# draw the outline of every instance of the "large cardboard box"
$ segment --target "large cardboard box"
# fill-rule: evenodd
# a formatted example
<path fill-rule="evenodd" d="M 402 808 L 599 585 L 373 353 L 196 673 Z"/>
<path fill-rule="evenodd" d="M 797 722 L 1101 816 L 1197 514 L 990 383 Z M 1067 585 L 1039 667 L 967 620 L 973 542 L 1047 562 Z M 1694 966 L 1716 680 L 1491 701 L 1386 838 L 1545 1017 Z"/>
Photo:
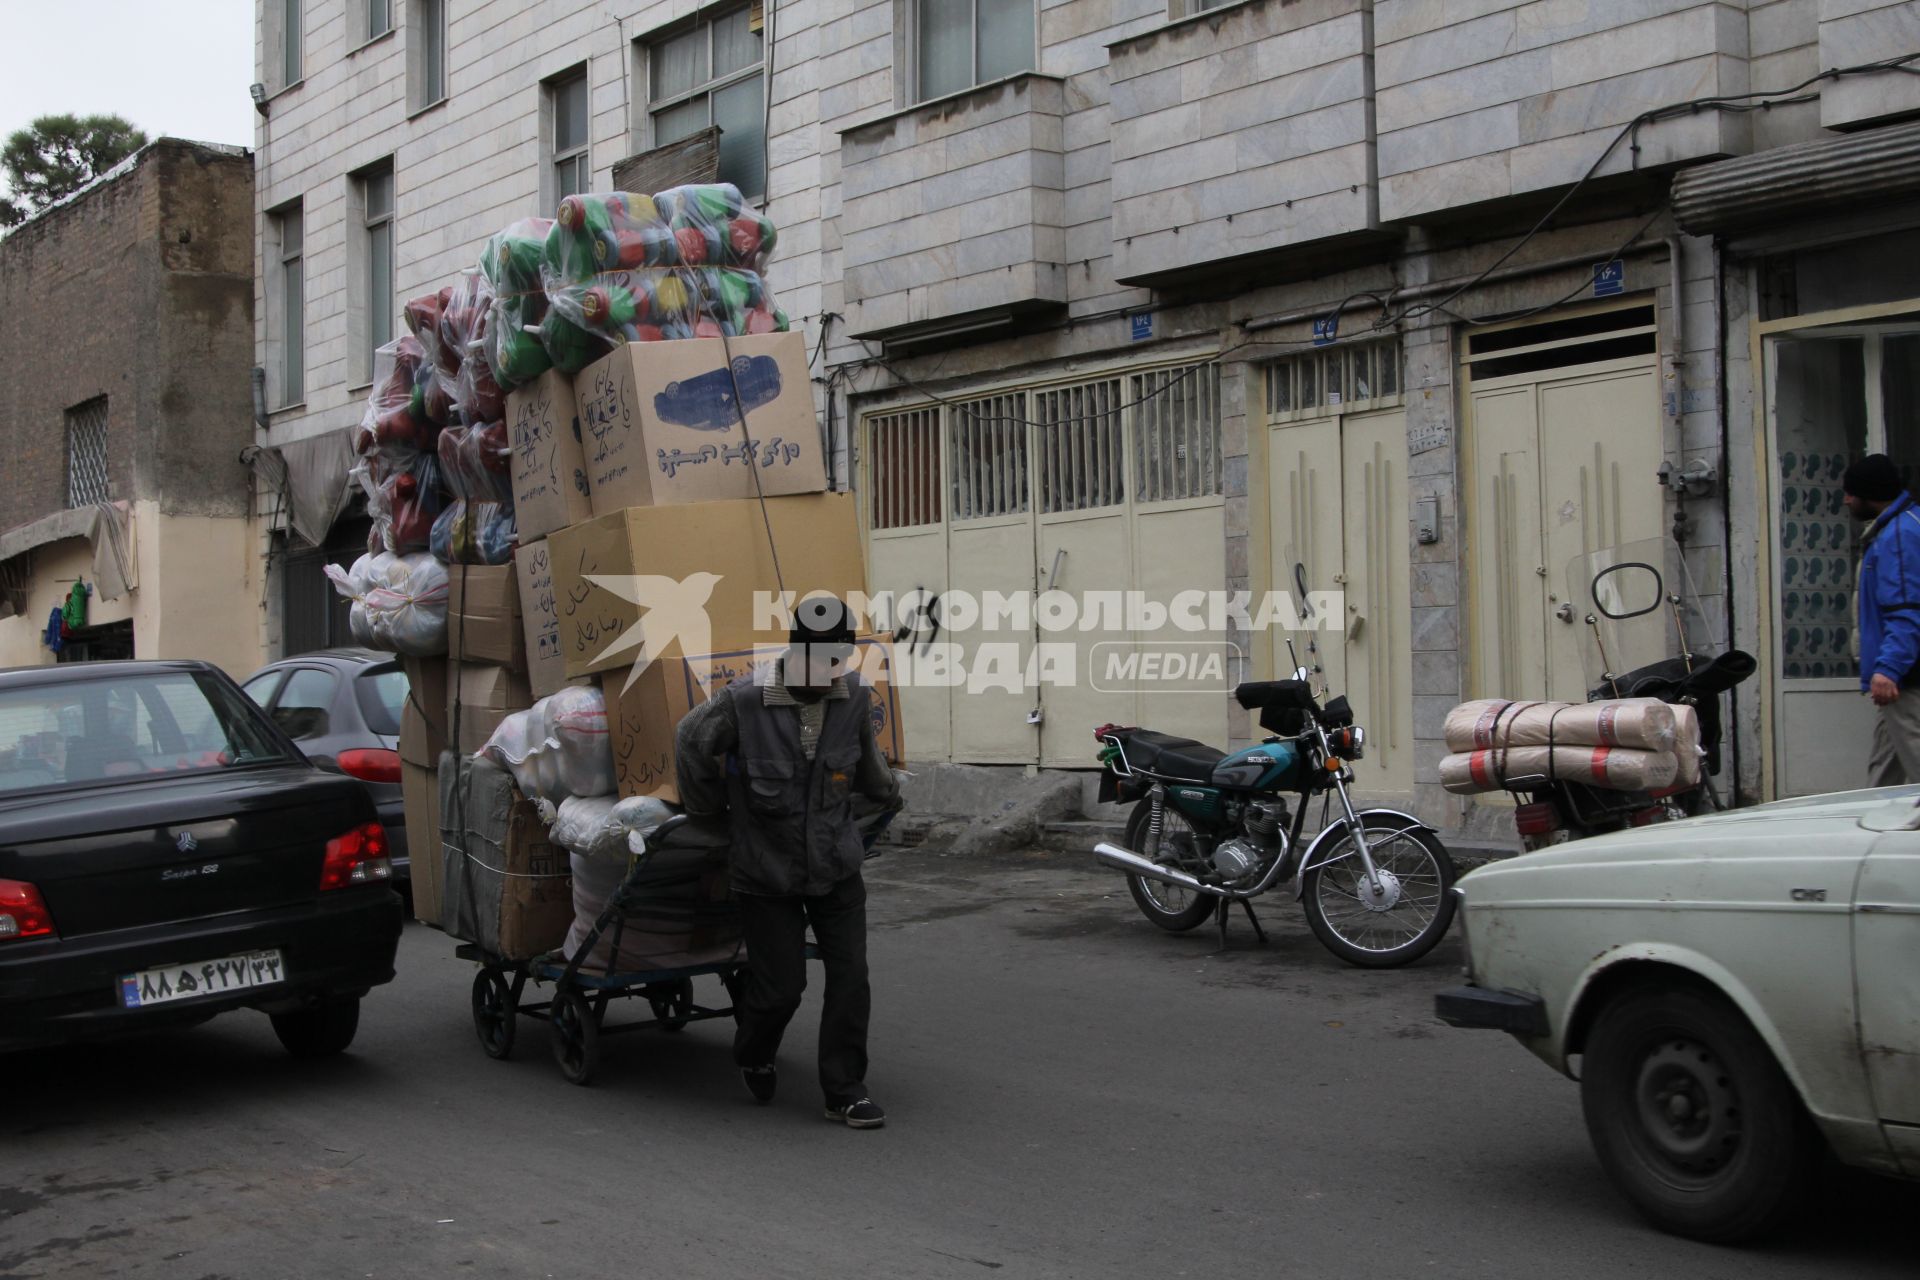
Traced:
<path fill-rule="evenodd" d="M 543 539 L 522 544 L 517 552 L 515 563 L 518 580 L 527 670 L 532 694 L 537 699 L 550 695 L 569 683 L 560 642 L 561 633 L 549 543 Z"/>
<path fill-rule="evenodd" d="M 418 764 L 402 758 L 402 789 L 409 862 L 410 890 L 415 918 L 437 927 L 440 920 L 442 864 L 439 793 L 437 768 Z"/>
<path fill-rule="evenodd" d="M 848 494 L 818 494 L 770 499 L 764 504 L 751 500 L 628 509 L 562 530 L 549 537 L 566 675 L 592 675 L 648 657 L 733 650 L 786 639 L 785 626 L 756 626 L 755 593 L 775 594 L 781 581 L 798 598 L 824 591 L 844 600 L 865 589 L 864 563 L 853 497 Z M 769 523 L 781 573 L 777 577 L 769 544 Z"/>
<path fill-rule="evenodd" d="M 409 681 L 409 695 L 402 715 L 399 752 L 404 762 L 431 769 L 447 745 L 447 715 L 449 704 L 449 663 L 445 658 L 404 656 L 400 661 Z"/>
<path fill-rule="evenodd" d="M 582 429 L 592 512 L 600 516 L 631 506 L 693 503 L 755 496 L 757 492 L 769 496 L 820 492 L 826 488 L 826 464 L 812 394 L 804 335 L 796 331 L 726 339 L 700 339 L 626 344 L 582 371 L 575 381 L 576 404 Z"/>
<path fill-rule="evenodd" d="M 520 795 L 507 774 L 487 761 L 462 760 L 450 754 L 442 759 L 439 771 L 442 868 L 440 918 L 448 933 L 508 960 L 524 960 L 562 945 L 573 915 L 569 860 L 566 852 L 551 844 L 534 804 Z"/>
<path fill-rule="evenodd" d="M 586 465 L 572 376 L 554 369 L 530 384 L 508 394 L 506 400 L 516 524 L 522 544 L 591 517 Z"/>
<path fill-rule="evenodd" d="M 506 715 L 530 708 L 534 700 L 525 674 L 495 665 L 463 664 L 458 667 L 452 679 L 448 712 L 449 724 L 457 727 L 457 740 L 453 743 L 461 754 L 469 756 L 478 753 Z"/>
<path fill-rule="evenodd" d="M 450 656 L 461 661 L 493 664 L 525 671 L 526 654 L 516 574 L 513 565 L 487 566 L 449 565 L 448 638 Z"/>
<path fill-rule="evenodd" d="M 677 803 L 679 799 L 675 777 L 675 736 L 681 719 L 718 689 L 739 677 L 764 672 L 786 651 L 783 644 L 709 655 L 694 659 L 668 658 L 651 662 L 629 686 L 629 668 L 616 669 L 601 676 L 620 796 L 651 796 Z M 875 736 L 884 756 L 896 767 L 904 762 L 905 744 L 898 689 L 891 681 L 893 654 L 891 641 L 870 635 L 856 642 L 859 677 L 871 687 Z"/>

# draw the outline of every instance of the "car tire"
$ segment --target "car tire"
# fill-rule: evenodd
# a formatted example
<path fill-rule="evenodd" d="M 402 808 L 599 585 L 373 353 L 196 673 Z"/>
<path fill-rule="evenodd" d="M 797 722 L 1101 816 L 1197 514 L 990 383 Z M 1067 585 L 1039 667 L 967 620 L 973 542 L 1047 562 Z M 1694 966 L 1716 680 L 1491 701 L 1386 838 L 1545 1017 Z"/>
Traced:
<path fill-rule="evenodd" d="M 317 1059 L 337 1055 L 350 1046 L 357 1031 L 360 1001 L 358 997 L 325 1000 L 315 1005 L 290 1012 L 270 1015 L 272 1026 L 283 1047 L 297 1059 Z"/>
<path fill-rule="evenodd" d="M 1617 1189 L 1643 1216 L 1663 1230 L 1702 1241 L 1725 1243 L 1754 1239 L 1780 1226 L 1804 1196 L 1821 1145 L 1818 1134 L 1768 1046 L 1735 1007 L 1717 993 L 1687 986 L 1664 986 L 1628 992 L 1602 1008 L 1585 1041 L 1581 1075 L 1582 1107 L 1596 1154 Z"/>

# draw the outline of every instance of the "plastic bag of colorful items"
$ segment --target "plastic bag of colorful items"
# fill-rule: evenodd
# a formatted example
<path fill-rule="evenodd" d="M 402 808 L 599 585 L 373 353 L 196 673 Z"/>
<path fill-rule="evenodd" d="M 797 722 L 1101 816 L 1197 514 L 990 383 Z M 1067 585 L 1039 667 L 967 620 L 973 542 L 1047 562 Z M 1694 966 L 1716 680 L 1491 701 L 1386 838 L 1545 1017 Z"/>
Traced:
<path fill-rule="evenodd" d="M 353 432 L 354 451 L 361 456 L 375 456 L 403 463 L 421 452 L 433 450 L 441 423 L 431 416 L 429 402 L 434 396 L 434 370 L 420 341 L 412 335 L 405 335 L 377 349 L 374 360 L 374 381 L 360 425 Z"/>
<path fill-rule="evenodd" d="M 442 341 L 441 321 L 453 293 L 453 286 L 448 286 L 436 292 L 417 297 L 405 303 L 402 310 L 403 319 L 412 335 L 421 345 L 426 359 L 428 375 L 422 385 L 422 409 L 428 419 L 442 426 L 453 421 L 453 393 L 461 357 L 461 352 Z"/>
<path fill-rule="evenodd" d="M 341 595 L 351 600 L 350 627 L 354 640 L 368 647 L 422 657 L 446 652 L 448 584 L 445 566 L 424 553 L 400 556 L 382 552 L 362 556 L 347 570 L 329 564 L 324 571 Z"/>
<path fill-rule="evenodd" d="M 394 462 L 376 453 L 361 457 L 348 473 L 367 495 L 368 510 L 374 524 L 369 541 L 369 551 L 403 554 L 429 549 L 436 520 L 441 516 L 446 504 L 437 453 L 427 452 Z"/>
<path fill-rule="evenodd" d="M 626 193 L 578 195 L 563 199 L 546 243 L 545 278 L 551 311 L 541 331 L 556 366 L 576 371 L 617 342 L 729 336 L 786 330 L 787 318 L 778 310 L 762 273 L 776 237 L 774 225 L 753 209 L 730 183 L 678 187 L 655 196 Z"/>
<path fill-rule="evenodd" d="M 518 222 L 490 237 L 481 255 L 480 269 L 493 294 L 480 344 L 497 386 L 509 390 L 536 379 L 552 365 L 537 331 L 549 308 L 540 273 L 552 220 L 532 217 Z"/>
<path fill-rule="evenodd" d="M 438 321 L 438 339 L 441 350 L 435 364 L 461 421 L 467 424 L 500 422 L 505 417 L 505 396 L 486 359 L 475 347 L 486 339 L 494 293 L 484 274 L 477 270 L 467 270 L 450 290 Z M 450 366 L 451 376 L 444 372 Z"/>
<path fill-rule="evenodd" d="M 439 472 L 454 499 L 439 515 L 432 527 L 429 545 L 434 554 L 446 563 L 507 564 L 518 541 L 512 505 L 509 440 L 504 421 L 479 426 L 446 428 L 439 437 Z"/>

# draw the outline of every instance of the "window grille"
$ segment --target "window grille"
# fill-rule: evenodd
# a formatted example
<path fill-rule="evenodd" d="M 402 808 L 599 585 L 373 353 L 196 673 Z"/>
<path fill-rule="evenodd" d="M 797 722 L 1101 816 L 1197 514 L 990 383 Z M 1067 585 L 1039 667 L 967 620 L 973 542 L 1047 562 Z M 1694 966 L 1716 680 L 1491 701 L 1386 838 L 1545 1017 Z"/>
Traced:
<path fill-rule="evenodd" d="M 1350 411 L 1401 394 L 1401 347 L 1397 338 L 1380 341 L 1337 345 L 1292 356 L 1268 365 L 1266 383 L 1268 416 Z"/>
<path fill-rule="evenodd" d="M 68 410 L 66 414 L 67 456 L 67 506 L 72 509 L 109 501 L 110 492 L 107 443 L 108 400 L 100 396 Z"/>
<path fill-rule="evenodd" d="M 1217 364 L 1132 375 L 1136 499 L 1141 502 L 1169 501 L 1216 495 L 1221 492 L 1219 385 Z"/>
<path fill-rule="evenodd" d="M 1036 424 L 1040 512 L 1050 514 L 1118 504 L 1125 499 L 1122 459 L 1121 381 L 1113 379 L 1086 384 L 1038 391 L 1033 394 L 1033 419 Z"/>
<path fill-rule="evenodd" d="M 941 489 L 939 481 L 940 409 L 934 406 L 869 419 L 869 452 L 871 484 L 871 528 L 878 530 L 905 528 L 939 523 L 942 519 Z"/>
<path fill-rule="evenodd" d="M 952 510 L 954 519 L 983 518 L 1023 513 L 1029 510 L 1025 392 L 1012 392 L 973 400 L 951 408 Z"/>

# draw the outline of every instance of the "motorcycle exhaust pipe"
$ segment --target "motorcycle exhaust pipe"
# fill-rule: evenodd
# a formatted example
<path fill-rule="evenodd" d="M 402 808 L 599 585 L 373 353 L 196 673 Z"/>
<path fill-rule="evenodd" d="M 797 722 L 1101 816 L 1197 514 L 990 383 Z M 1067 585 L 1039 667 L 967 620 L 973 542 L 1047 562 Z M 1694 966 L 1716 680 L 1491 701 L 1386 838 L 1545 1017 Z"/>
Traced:
<path fill-rule="evenodd" d="M 1108 842 L 1099 842 L 1094 849 L 1095 860 L 1108 868 L 1185 888 L 1190 891 L 1221 898 L 1242 896 L 1215 886 L 1206 884 L 1189 874 L 1154 863 L 1134 852 Z"/>

